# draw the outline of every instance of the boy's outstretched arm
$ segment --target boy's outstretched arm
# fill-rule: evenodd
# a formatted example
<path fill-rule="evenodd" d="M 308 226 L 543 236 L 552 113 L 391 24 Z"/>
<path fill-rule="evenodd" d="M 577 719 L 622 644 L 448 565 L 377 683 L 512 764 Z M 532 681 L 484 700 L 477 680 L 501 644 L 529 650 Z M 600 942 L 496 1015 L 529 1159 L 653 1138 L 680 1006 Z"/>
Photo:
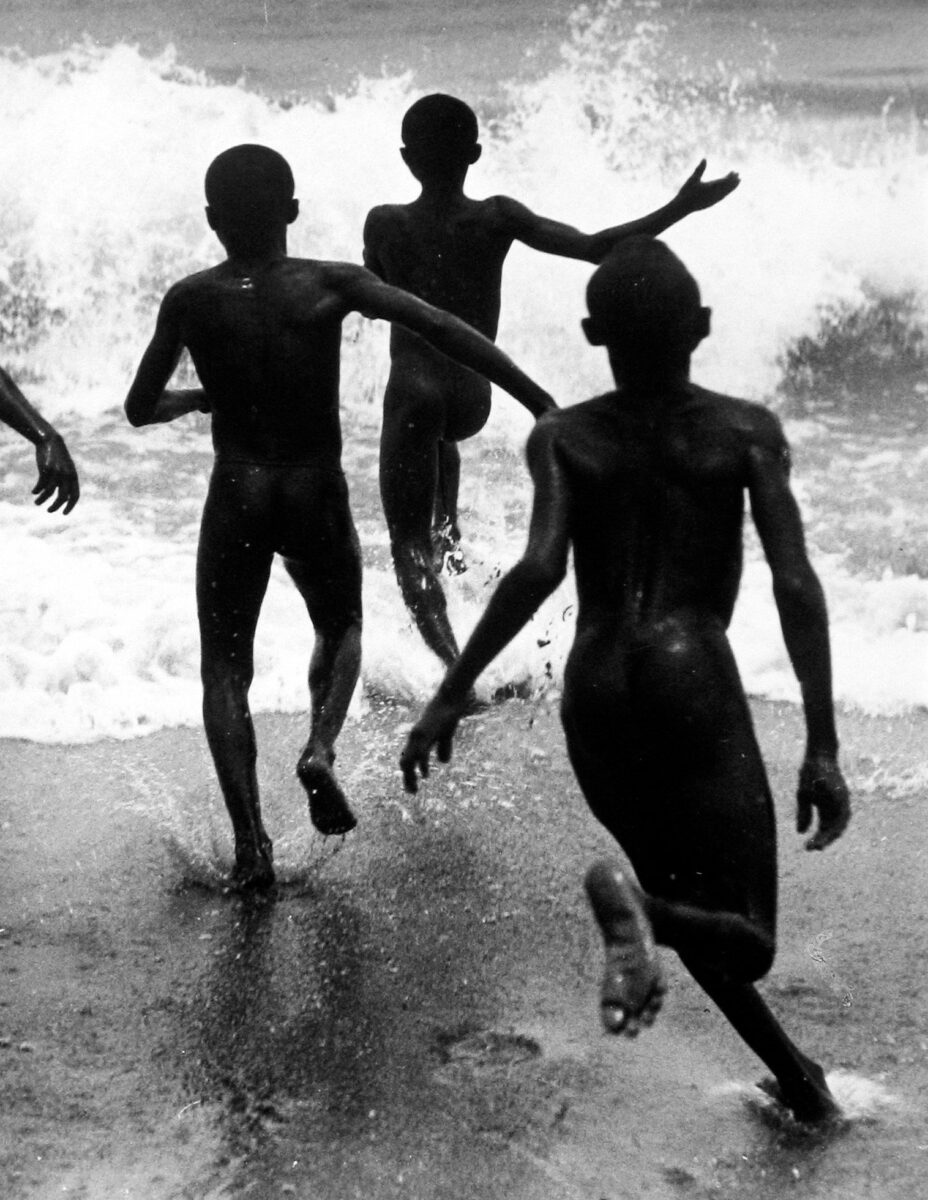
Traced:
<path fill-rule="evenodd" d="M 183 347 L 176 310 L 177 303 L 176 294 L 173 288 L 165 297 L 160 308 L 154 335 L 143 356 L 125 402 L 125 411 L 128 419 L 133 426 L 167 422 L 195 411 L 209 411 L 203 389 L 167 389 L 167 385 L 177 366 Z"/>
<path fill-rule="evenodd" d="M 749 491 L 753 518 L 772 574 L 773 589 L 786 647 L 801 688 L 807 732 L 807 745 L 797 793 L 797 831 L 804 834 L 812 825 L 813 809 L 818 811 L 818 828 L 805 844 L 808 850 L 823 849 L 841 836 L 850 819 L 850 794 L 837 762 L 838 742 L 834 715 L 828 621 L 823 590 L 807 555 L 801 517 L 789 483 L 789 452 L 775 419 L 770 416 L 772 435 L 751 449 Z"/>
<path fill-rule="evenodd" d="M 515 636 L 565 577 L 569 547 L 567 490 L 560 467 L 550 419 L 544 419 L 532 429 L 528 444 L 528 459 L 535 490 L 527 547 L 520 561 L 502 577 L 484 613 L 462 651 L 409 734 L 400 759 L 406 791 L 417 792 L 418 776 L 428 776 L 430 750 L 435 745 L 440 762 L 449 762 L 455 728 L 466 709 L 472 686 L 484 669 Z"/>
<path fill-rule="evenodd" d="M 62 508 L 65 514 L 69 513 L 78 502 L 80 491 L 77 472 L 63 439 L 26 398 L 9 374 L 0 367 L 0 420 L 35 445 L 38 480 L 32 490 L 37 506 L 56 496 L 49 508 L 50 513 Z"/>
<path fill-rule="evenodd" d="M 368 318 L 378 318 L 399 324 L 420 335 L 439 351 L 463 365 L 481 374 L 514 397 L 536 417 L 556 407 L 553 398 L 527 375 L 489 339 L 458 318 L 384 282 L 367 270 L 345 265 L 342 269 L 340 288 L 350 307 Z"/>
<path fill-rule="evenodd" d="M 666 204 L 646 216 L 587 235 L 569 225 L 538 216 L 517 201 L 507 200 L 507 215 L 513 237 L 534 249 L 547 253 L 595 263 L 601 262 L 620 241 L 633 236 L 657 237 L 675 223 L 694 212 L 711 207 L 729 195 L 740 183 L 739 177 L 734 171 L 719 179 L 703 181 L 707 160 L 702 160 L 674 197 Z"/>

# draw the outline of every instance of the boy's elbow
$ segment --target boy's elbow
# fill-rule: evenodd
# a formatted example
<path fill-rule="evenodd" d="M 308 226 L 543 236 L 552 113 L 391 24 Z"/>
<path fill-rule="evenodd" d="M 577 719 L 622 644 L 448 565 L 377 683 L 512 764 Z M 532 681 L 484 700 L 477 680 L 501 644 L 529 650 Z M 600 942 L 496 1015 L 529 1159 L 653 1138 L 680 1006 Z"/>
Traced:
<path fill-rule="evenodd" d="M 138 428 L 148 424 L 150 417 L 147 408 L 143 408 L 136 399 L 130 396 L 126 400 L 124 404 L 124 410 L 127 420 L 133 427 Z"/>
<path fill-rule="evenodd" d="M 807 619 L 825 611 L 824 594 L 817 576 L 810 565 L 805 565 L 780 571 L 775 575 L 773 583 L 775 599 L 780 608 L 800 614 Z"/>

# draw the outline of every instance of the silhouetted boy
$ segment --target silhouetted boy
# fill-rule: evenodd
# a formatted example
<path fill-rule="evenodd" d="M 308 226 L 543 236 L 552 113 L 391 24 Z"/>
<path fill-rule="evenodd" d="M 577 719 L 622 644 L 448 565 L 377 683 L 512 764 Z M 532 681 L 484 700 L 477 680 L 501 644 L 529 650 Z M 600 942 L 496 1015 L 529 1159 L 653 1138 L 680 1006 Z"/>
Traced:
<path fill-rule="evenodd" d="M 837 1113 L 822 1068 L 793 1046 L 753 985 L 772 965 L 775 947 L 777 870 L 772 800 L 749 709 L 726 634 L 741 580 L 743 503 L 746 495 L 769 566 L 783 634 L 803 695 L 808 741 L 799 780 L 797 829 L 805 833 L 817 808 L 819 825 L 806 848 L 823 849 L 842 833 L 850 817 L 848 793 L 837 762 L 827 617 L 823 593 L 806 553 L 801 518 L 789 484 L 789 451 L 777 418 L 762 406 L 705 390 L 689 380 L 690 355 L 709 330 L 709 313 L 684 265 L 662 243 L 637 238 L 618 248 L 595 273 L 587 290 L 586 338 L 608 350 L 617 390 L 540 419 L 527 441 L 534 500 L 527 548 L 520 562 L 503 578 L 479 624 L 409 737 L 401 758 L 406 787 L 415 792 L 418 774 L 427 775 L 430 747 L 446 762 L 473 681 L 563 579 L 572 547 L 578 594 L 577 628 L 565 669 L 562 714 L 570 761 L 592 811 L 617 840 L 637 873 L 637 886 L 613 862 L 598 862 L 587 875 L 587 891 L 607 946 L 601 1010 L 607 1030 L 635 1034 L 660 1008 L 664 985 L 654 943 L 669 945 L 775 1077 L 778 1095 L 800 1121 L 820 1121 Z"/>
<path fill-rule="evenodd" d="M 305 602 L 315 631 L 315 644 L 309 668 L 312 725 L 296 771 L 308 795 L 311 820 L 323 834 L 346 833 L 356 821 L 333 773 L 334 747 L 359 675 L 361 644 L 361 561 L 342 469 L 338 386 L 342 321 L 352 311 L 406 325 L 447 354 L 488 375 L 537 414 L 554 402 L 486 339 L 458 320 L 385 283 L 364 269 L 347 263 L 294 259 L 287 256 L 287 228 L 299 213 L 290 168 L 280 155 L 266 147 L 246 145 L 227 150 L 212 163 L 206 175 L 207 220 L 227 251 L 227 261 L 177 282 L 163 299 L 156 329 L 126 400 L 126 414 L 134 426 L 169 420 L 197 409 L 211 413 L 215 463 L 203 514 L 197 562 L 197 594 L 206 733 L 235 835 L 235 884 L 263 888 L 273 881 L 271 842 L 262 824 L 255 767 L 256 745 L 248 704 L 255 630 L 274 555 L 279 554 Z M 203 389 L 165 390 L 184 346 L 191 354 Z"/>
<path fill-rule="evenodd" d="M 644 218 L 590 235 L 562 223 L 538 216 L 521 203 L 500 195 L 477 201 L 463 194 L 468 169 L 481 155 L 475 113 L 460 99 L 439 94 L 424 97 L 410 107 L 402 122 L 402 157 L 423 190 L 411 204 L 378 206 L 368 214 L 364 231 L 364 262 L 377 276 L 457 315 L 492 339 L 496 337 L 500 313 L 502 268 L 512 244 L 517 241 L 542 252 L 597 263 L 621 240 L 636 233 L 656 235 L 690 213 L 714 205 L 738 186 L 738 175 L 703 183 L 704 160 L 669 203 Z M 458 649 L 447 615 L 439 574 L 449 552 L 448 566 L 460 563 L 457 511 L 460 459 L 456 443 L 480 432 L 489 417 L 491 391 L 487 382 L 451 363 L 407 329 L 395 325 L 391 339 L 391 368 L 384 400 L 380 464 L 380 486 L 395 568 L 403 597 L 425 641 L 447 666 L 457 657 Z"/>

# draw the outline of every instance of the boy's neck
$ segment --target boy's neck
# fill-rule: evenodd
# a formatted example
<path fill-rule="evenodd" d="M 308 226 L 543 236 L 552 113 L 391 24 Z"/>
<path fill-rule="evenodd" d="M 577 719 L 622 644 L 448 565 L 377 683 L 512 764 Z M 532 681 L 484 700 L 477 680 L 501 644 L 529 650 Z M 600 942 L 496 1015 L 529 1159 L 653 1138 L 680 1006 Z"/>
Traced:
<path fill-rule="evenodd" d="M 284 228 L 255 243 L 247 244 L 236 244 L 234 238 L 220 238 L 226 251 L 228 265 L 238 273 L 249 275 L 287 258 L 287 234 Z"/>
<path fill-rule="evenodd" d="M 251 275 L 287 258 L 286 248 L 282 249 L 276 248 L 260 251 L 252 250 L 231 251 L 227 253 L 227 264 L 236 273 L 244 275 Z"/>
<path fill-rule="evenodd" d="M 466 176 L 466 172 L 460 176 L 431 178 L 420 181 L 421 188 L 419 202 L 427 206 L 437 208 L 443 208 L 465 199 L 464 184 Z"/>
<path fill-rule="evenodd" d="M 674 364 L 648 365 L 611 362 L 612 369 L 617 391 L 625 396 L 661 396 L 686 395 L 691 391 L 692 385 L 690 379 L 690 362 L 688 356 L 685 361 Z"/>

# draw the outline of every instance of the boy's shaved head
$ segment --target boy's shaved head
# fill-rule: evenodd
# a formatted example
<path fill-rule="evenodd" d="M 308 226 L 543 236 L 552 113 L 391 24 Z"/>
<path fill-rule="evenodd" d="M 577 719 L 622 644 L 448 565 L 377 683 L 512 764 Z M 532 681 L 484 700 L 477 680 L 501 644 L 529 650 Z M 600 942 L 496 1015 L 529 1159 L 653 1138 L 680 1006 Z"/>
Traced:
<path fill-rule="evenodd" d="M 595 271 L 588 284 L 586 296 L 589 315 L 588 332 L 599 343 L 643 356 L 662 349 L 679 348 L 692 341 L 691 350 L 706 332 L 698 285 L 680 259 L 662 242 L 646 237 L 634 237 L 619 244 Z"/>
<path fill-rule="evenodd" d="M 206 172 L 205 187 L 207 203 L 218 213 L 231 220 L 246 218 L 252 220 L 282 212 L 293 198 L 295 185 L 291 168 L 282 155 L 267 147 L 255 144 L 241 144 L 228 149 L 215 158 Z"/>
<path fill-rule="evenodd" d="M 416 153 L 445 158 L 467 156 L 478 142 L 478 123 L 473 110 L 461 100 L 449 95 L 438 93 L 423 97 L 412 105 L 404 116 L 401 128 L 401 135 L 406 148 Z"/>

